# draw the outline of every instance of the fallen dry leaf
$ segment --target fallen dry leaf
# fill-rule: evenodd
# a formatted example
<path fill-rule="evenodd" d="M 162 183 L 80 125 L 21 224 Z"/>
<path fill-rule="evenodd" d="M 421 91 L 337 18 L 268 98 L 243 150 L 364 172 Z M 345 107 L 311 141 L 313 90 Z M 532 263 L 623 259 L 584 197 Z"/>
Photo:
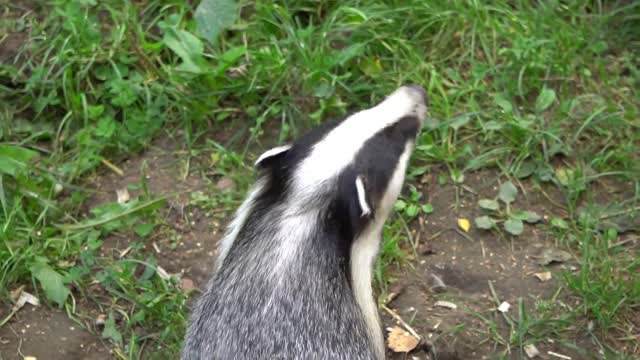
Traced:
<path fill-rule="evenodd" d="M 27 303 L 28 303 L 34 306 L 39 306 L 40 304 L 39 299 L 33 295 L 25 291 L 21 291 L 20 294 L 13 307 L 13 311 L 16 311 L 22 308 Z"/>
<path fill-rule="evenodd" d="M 503 313 L 508 312 L 511 306 L 508 302 L 504 301 L 506 302 L 502 302 L 498 308 L 498 312 L 499 311 Z"/>
<path fill-rule="evenodd" d="M 470 222 L 468 219 L 464 218 L 459 218 L 457 221 L 458 226 L 465 232 L 469 232 L 470 226 Z"/>
<path fill-rule="evenodd" d="M 166 270 L 159 266 L 157 266 L 156 271 L 156 272 L 161 279 L 166 281 L 170 279 L 171 276 L 170 275 Z"/>
<path fill-rule="evenodd" d="M 15 289 L 10 291 L 10 296 L 11 300 L 15 303 L 17 301 L 25 287 L 23 284 Z"/>
<path fill-rule="evenodd" d="M 95 325 L 98 326 L 104 326 L 106 319 L 106 314 L 99 314 L 95 320 Z"/>
<path fill-rule="evenodd" d="M 180 285 L 182 290 L 185 291 L 191 290 L 195 288 L 194 281 L 188 278 L 184 277 L 181 279 L 181 283 Z"/>
<path fill-rule="evenodd" d="M 457 305 L 454 303 L 447 301 L 437 301 L 434 305 L 438 307 L 442 307 L 452 309 L 457 309 Z"/>
<path fill-rule="evenodd" d="M 406 353 L 411 351 L 417 347 L 419 340 L 413 336 L 408 332 L 396 326 L 389 331 L 388 342 L 388 348 L 397 353 L 403 352 Z"/>
<path fill-rule="evenodd" d="M 228 77 L 233 78 L 238 78 L 245 75 L 247 72 L 247 64 L 243 64 L 236 67 L 231 67 L 227 69 L 226 74 Z"/>
<path fill-rule="evenodd" d="M 226 191 L 231 190 L 235 187 L 235 183 L 234 182 L 231 178 L 227 177 L 222 177 L 216 184 L 216 188 L 221 191 Z"/>
<path fill-rule="evenodd" d="M 389 304 L 395 300 L 404 290 L 404 284 L 400 283 L 394 283 L 394 284 L 390 286 L 388 293 L 388 294 L 385 300 L 385 304 Z"/>
<path fill-rule="evenodd" d="M 534 358 L 540 355 L 540 353 L 536 346 L 533 344 L 529 344 L 524 346 L 524 350 L 528 357 L 530 358 Z"/>
<path fill-rule="evenodd" d="M 122 188 L 124 189 L 117 189 L 116 192 L 117 198 L 117 202 L 120 204 L 124 204 L 130 200 L 130 195 L 127 188 Z"/>
<path fill-rule="evenodd" d="M 572 258 L 571 254 L 563 250 L 551 248 L 545 248 L 537 261 L 538 264 L 543 266 L 548 265 L 555 262 L 560 263 L 568 261 Z"/>
<path fill-rule="evenodd" d="M 545 282 L 551 279 L 552 277 L 551 273 L 547 271 L 548 272 L 544 272 L 536 273 L 534 275 L 535 277 L 542 282 Z"/>

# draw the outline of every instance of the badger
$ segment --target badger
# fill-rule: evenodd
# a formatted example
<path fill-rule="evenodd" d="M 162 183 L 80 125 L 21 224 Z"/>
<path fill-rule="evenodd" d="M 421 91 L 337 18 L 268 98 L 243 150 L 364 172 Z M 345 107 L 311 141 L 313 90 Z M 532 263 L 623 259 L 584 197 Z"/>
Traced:
<path fill-rule="evenodd" d="M 256 182 L 237 212 L 220 244 L 213 275 L 193 308 L 181 356 L 182 360 L 217 359 L 323 359 L 376 360 L 385 358 L 384 338 L 372 290 L 372 270 L 381 240 L 383 226 L 401 190 L 408 162 L 427 112 L 427 96 L 424 89 L 416 85 L 408 85 L 399 88 L 374 107 L 357 112 L 340 121 L 327 121 L 289 145 L 275 147 L 263 153 L 255 163 L 258 175 Z"/>

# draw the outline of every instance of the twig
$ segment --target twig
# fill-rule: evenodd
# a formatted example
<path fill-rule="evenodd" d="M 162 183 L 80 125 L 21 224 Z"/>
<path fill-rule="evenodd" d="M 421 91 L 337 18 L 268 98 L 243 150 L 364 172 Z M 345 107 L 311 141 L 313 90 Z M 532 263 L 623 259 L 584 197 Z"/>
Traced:
<path fill-rule="evenodd" d="M 106 166 L 109 168 L 114 172 L 120 176 L 123 176 L 124 174 L 123 170 L 118 167 L 114 164 L 107 160 L 108 159 L 101 158 L 101 162 Z"/>
<path fill-rule="evenodd" d="M 560 354 L 550 351 L 547 352 L 547 353 L 552 356 L 563 359 L 567 360 L 571 360 L 572 358 L 568 356 Z"/>
<path fill-rule="evenodd" d="M 611 249 L 616 247 L 621 246 L 639 239 L 639 237 L 637 237 L 633 236 L 629 238 L 624 240 L 619 241 L 608 246 L 610 247 L 607 248 Z"/>
<path fill-rule="evenodd" d="M 614 212 L 607 214 L 602 215 L 599 219 L 602 220 L 608 219 L 619 216 L 628 214 L 636 211 L 640 211 L 640 206 L 636 207 L 634 207 Z"/>
<path fill-rule="evenodd" d="M 473 239 L 463 232 L 456 228 L 453 229 L 453 230 L 466 239 L 472 242 L 473 242 Z"/>
<path fill-rule="evenodd" d="M 412 335 L 416 338 L 416 339 L 421 340 L 421 338 L 413 328 L 409 325 L 394 311 L 389 308 L 385 305 L 382 305 L 382 308 L 387 312 L 396 320 Z"/>

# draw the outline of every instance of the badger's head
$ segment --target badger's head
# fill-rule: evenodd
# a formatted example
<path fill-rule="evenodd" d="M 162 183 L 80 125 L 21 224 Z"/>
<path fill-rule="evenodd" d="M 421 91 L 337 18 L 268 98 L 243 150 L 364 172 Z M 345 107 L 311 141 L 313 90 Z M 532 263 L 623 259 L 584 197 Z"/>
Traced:
<path fill-rule="evenodd" d="M 420 86 L 410 85 L 399 88 L 376 106 L 356 113 L 341 121 L 326 123 L 310 132 L 291 145 L 274 148 L 261 155 L 255 163 L 268 183 L 265 190 L 285 202 L 290 214 L 301 214 L 308 211 L 316 211 L 336 217 L 345 236 L 355 238 L 372 227 L 379 231 L 397 198 L 403 183 L 406 166 L 417 136 L 423 124 L 427 109 L 427 94 Z"/>

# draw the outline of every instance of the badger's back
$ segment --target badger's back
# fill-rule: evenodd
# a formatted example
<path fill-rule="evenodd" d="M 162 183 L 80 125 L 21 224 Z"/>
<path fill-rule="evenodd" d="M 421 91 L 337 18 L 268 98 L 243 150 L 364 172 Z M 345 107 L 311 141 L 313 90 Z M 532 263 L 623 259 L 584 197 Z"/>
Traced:
<path fill-rule="evenodd" d="M 211 282 L 194 312 L 194 319 L 188 335 L 184 358 L 192 359 L 375 359 L 362 316 L 351 291 L 347 272 L 342 270 L 345 266 L 342 260 L 326 253 L 322 247 L 312 245 L 325 241 L 327 234 L 319 234 L 303 240 L 308 243 L 303 247 L 311 255 L 283 264 L 279 263 L 281 253 L 257 248 L 247 249 L 247 257 L 231 266 L 221 268 L 215 280 Z"/>

